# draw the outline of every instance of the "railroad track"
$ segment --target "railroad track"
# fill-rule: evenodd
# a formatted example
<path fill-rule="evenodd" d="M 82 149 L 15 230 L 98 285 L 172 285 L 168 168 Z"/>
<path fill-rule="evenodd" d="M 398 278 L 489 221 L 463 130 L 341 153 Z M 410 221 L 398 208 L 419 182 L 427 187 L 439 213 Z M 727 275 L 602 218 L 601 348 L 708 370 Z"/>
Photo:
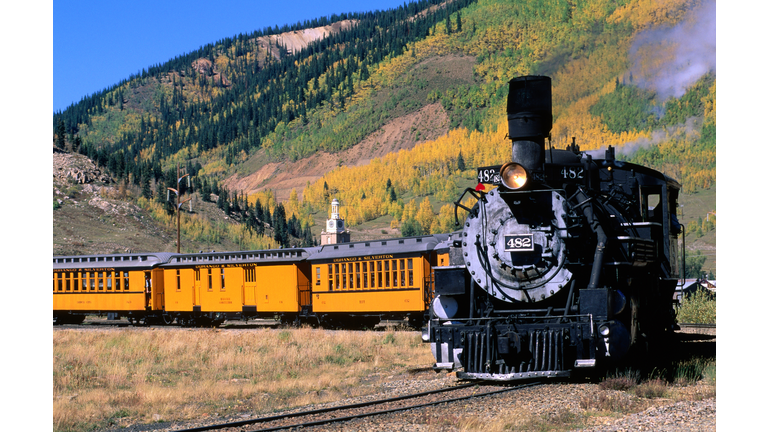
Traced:
<path fill-rule="evenodd" d="M 408 395 L 348 405 L 304 411 L 254 419 L 197 427 L 189 429 L 178 430 L 174 432 L 199 432 L 216 430 L 223 431 L 257 431 L 261 432 L 317 426 L 348 421 L 373 416 L 386 414 L 424 407 L 513 391 L 541 385 L 541 381 L 511 386 L 502 386 L 498 385 L 480 386 L 476 383 L 466 384 Z"/>
<path fill-rule="evenodd" d="M 705 324 L 685 323 L 679 323 L 678 325 L 682 328 L 716 328 L 716 324 Z"/>

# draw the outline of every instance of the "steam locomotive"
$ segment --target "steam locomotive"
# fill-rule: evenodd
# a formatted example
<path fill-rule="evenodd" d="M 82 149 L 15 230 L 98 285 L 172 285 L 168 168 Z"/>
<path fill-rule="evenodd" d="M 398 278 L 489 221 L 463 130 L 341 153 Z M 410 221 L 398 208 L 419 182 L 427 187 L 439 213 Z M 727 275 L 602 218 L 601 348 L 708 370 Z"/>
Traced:
<path fill-rule="evenodd" d="M 544 146 L 552 126 L 551 78 L 542 76 L 521 76 L 510 81 L 507 109 L 512 160 L 502 165 L 478 168 L 479 188 L 466 190 L 455 204 L 458 225 L 458 209 L 468 212 L 461 231 L 454 232 L 449 240 L 449 266 L 434 267 L 435 296 L 430 308 L 430 318 L 422 338 L 431 344 L 437 370 L 457 370 L 458 378 L 502 381 L 546 377 L 566 377 L 616 363 L 634 351 L 644 353 L 650 343 L 671 334 L 676 324 L 672 300 L 678 273 L 677 235 L 682 231 L 675 215 L 681 184 L 659 172 L 639 165 L 616 160 L 614 149 L 609 146 L 602 160 L 580 151 L 575 141 L 564 150 Z M 468 193 L 478 201 L 470 208 L 460 203 Z M 486 192 L 483 184 L 498 186 Z"/>

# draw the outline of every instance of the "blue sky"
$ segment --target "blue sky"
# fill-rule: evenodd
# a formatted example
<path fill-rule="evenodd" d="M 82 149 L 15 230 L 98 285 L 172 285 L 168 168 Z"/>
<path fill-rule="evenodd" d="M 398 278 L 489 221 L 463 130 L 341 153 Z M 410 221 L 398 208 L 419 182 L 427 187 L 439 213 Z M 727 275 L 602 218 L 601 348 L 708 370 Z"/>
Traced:
<path fill-rule="evenodd" d="M 242 0 L 215 2 L 194 0 L 173 2 L 139 0 L 123 1 L 66 0 L 53 2 L 53 111 L 62 110 L 84 97 L 111 86 L 141 70 L 225 38 L 266 28 L 347 12 L 359 12 L 390 9 L 405 4 L 406 0 L 365 0 L 316 1 L 302 0 L 278 1 L 248 1 Z"/>

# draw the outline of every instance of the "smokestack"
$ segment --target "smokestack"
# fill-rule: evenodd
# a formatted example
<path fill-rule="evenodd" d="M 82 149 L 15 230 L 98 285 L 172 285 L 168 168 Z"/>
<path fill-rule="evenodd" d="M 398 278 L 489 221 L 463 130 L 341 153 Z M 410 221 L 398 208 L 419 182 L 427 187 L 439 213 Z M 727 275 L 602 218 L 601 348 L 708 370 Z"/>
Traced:
<path fill-rule="evenodd" d="M 524 76 L 512 79 L 509 83 L 509 91 L 507 108 L 509 132 L 509 138 L 513 141 L 512 148 L 512 160 L 520 164 L 529 172 L 542 171 L 544 161 L 544 139 L 549 136 L 552 126 L 552 111 L 551 78 L 544 76 Z"/>

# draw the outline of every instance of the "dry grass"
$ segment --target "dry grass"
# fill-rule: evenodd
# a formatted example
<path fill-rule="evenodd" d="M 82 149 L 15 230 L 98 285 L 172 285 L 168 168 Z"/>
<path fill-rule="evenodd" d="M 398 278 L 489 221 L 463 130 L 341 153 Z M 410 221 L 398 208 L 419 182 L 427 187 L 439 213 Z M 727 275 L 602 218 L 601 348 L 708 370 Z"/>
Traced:
<path fill-rule="evenodd" d="M 628 413 L 637 411 L 638 407 L 642 405 L 628 393 L 614 390 L 600 390 L 583 398 L 580 403 L 580 407 L 587 411 L 601 411 L 617 413 Z"/>
<path fill-rule="evenodd" d="M 460 430 L 469 432 L 474 431 L 490 432 L 519 431 L 545 432 L 550 431 L 566 431 L 583 425 L 583 415 L 575 413 L 568 409 L 555 409 L 550 413 L 542 415 L 538 415 L 525 411 L 510 413 L 506 415 L 502 419 L 489 422 L 476 418 L 460 421 L 459 426 Z"/>
<path fill-rule="evenodd" d="M 208 415 L 223 415 L 241 412 L 267 412 L 280 408 L 320 403 L 365 393 L 370 387 L 361 386 L 371 375 L 401 373 L 410 368 L 423 367 L 433 362 L 428 346 L 421 343 L 419 335 L 414 332 L 333 332 L 303 328 L 287 330 L 259 330 L 237 331 L 177 329 L 172 330 L 130 329 L 115 331 L 62 330 L 53 333 L 53 425 L 55 431 L 82 431 L 105 426 L 199 418 Z"/>
<path fill-rule="evenodd" d="M 391 331 L 381 332 L 336 332 L 302 328 L 298 329 L 214 330 L 184 329 L 123 329 L 119 331 L 59 330 L 53 332 L 53 423 L 55 431 L 84 431 L 116 425 L 195 419 L 211 416 L 235 415 L 241 412 L 264 413 L 287 407 L 317 404 L 378 391 L 372 384 L 401 373 L 431 365 L 433 361 L 428 345 L 422 344 L 418 332 Z M 609 376 L 586 396 L 580 396 L 571 408 L 565 406 L 542 413 L 525 407 L 515 408 L 502 417 L 482 418 L 472 415 L 424 419 L 429 426 L 453 425 L 462 430 L 481 430 L 485 432 L 508 430 L 561 431 L 597 424 L 606 418 L 618 417 L 669 401 L 698 400 L 714 397 L 716 386 L 715 358 L 694 358 L 679 362 L 642 378 L 638 372 L 630 370 Z"/>

